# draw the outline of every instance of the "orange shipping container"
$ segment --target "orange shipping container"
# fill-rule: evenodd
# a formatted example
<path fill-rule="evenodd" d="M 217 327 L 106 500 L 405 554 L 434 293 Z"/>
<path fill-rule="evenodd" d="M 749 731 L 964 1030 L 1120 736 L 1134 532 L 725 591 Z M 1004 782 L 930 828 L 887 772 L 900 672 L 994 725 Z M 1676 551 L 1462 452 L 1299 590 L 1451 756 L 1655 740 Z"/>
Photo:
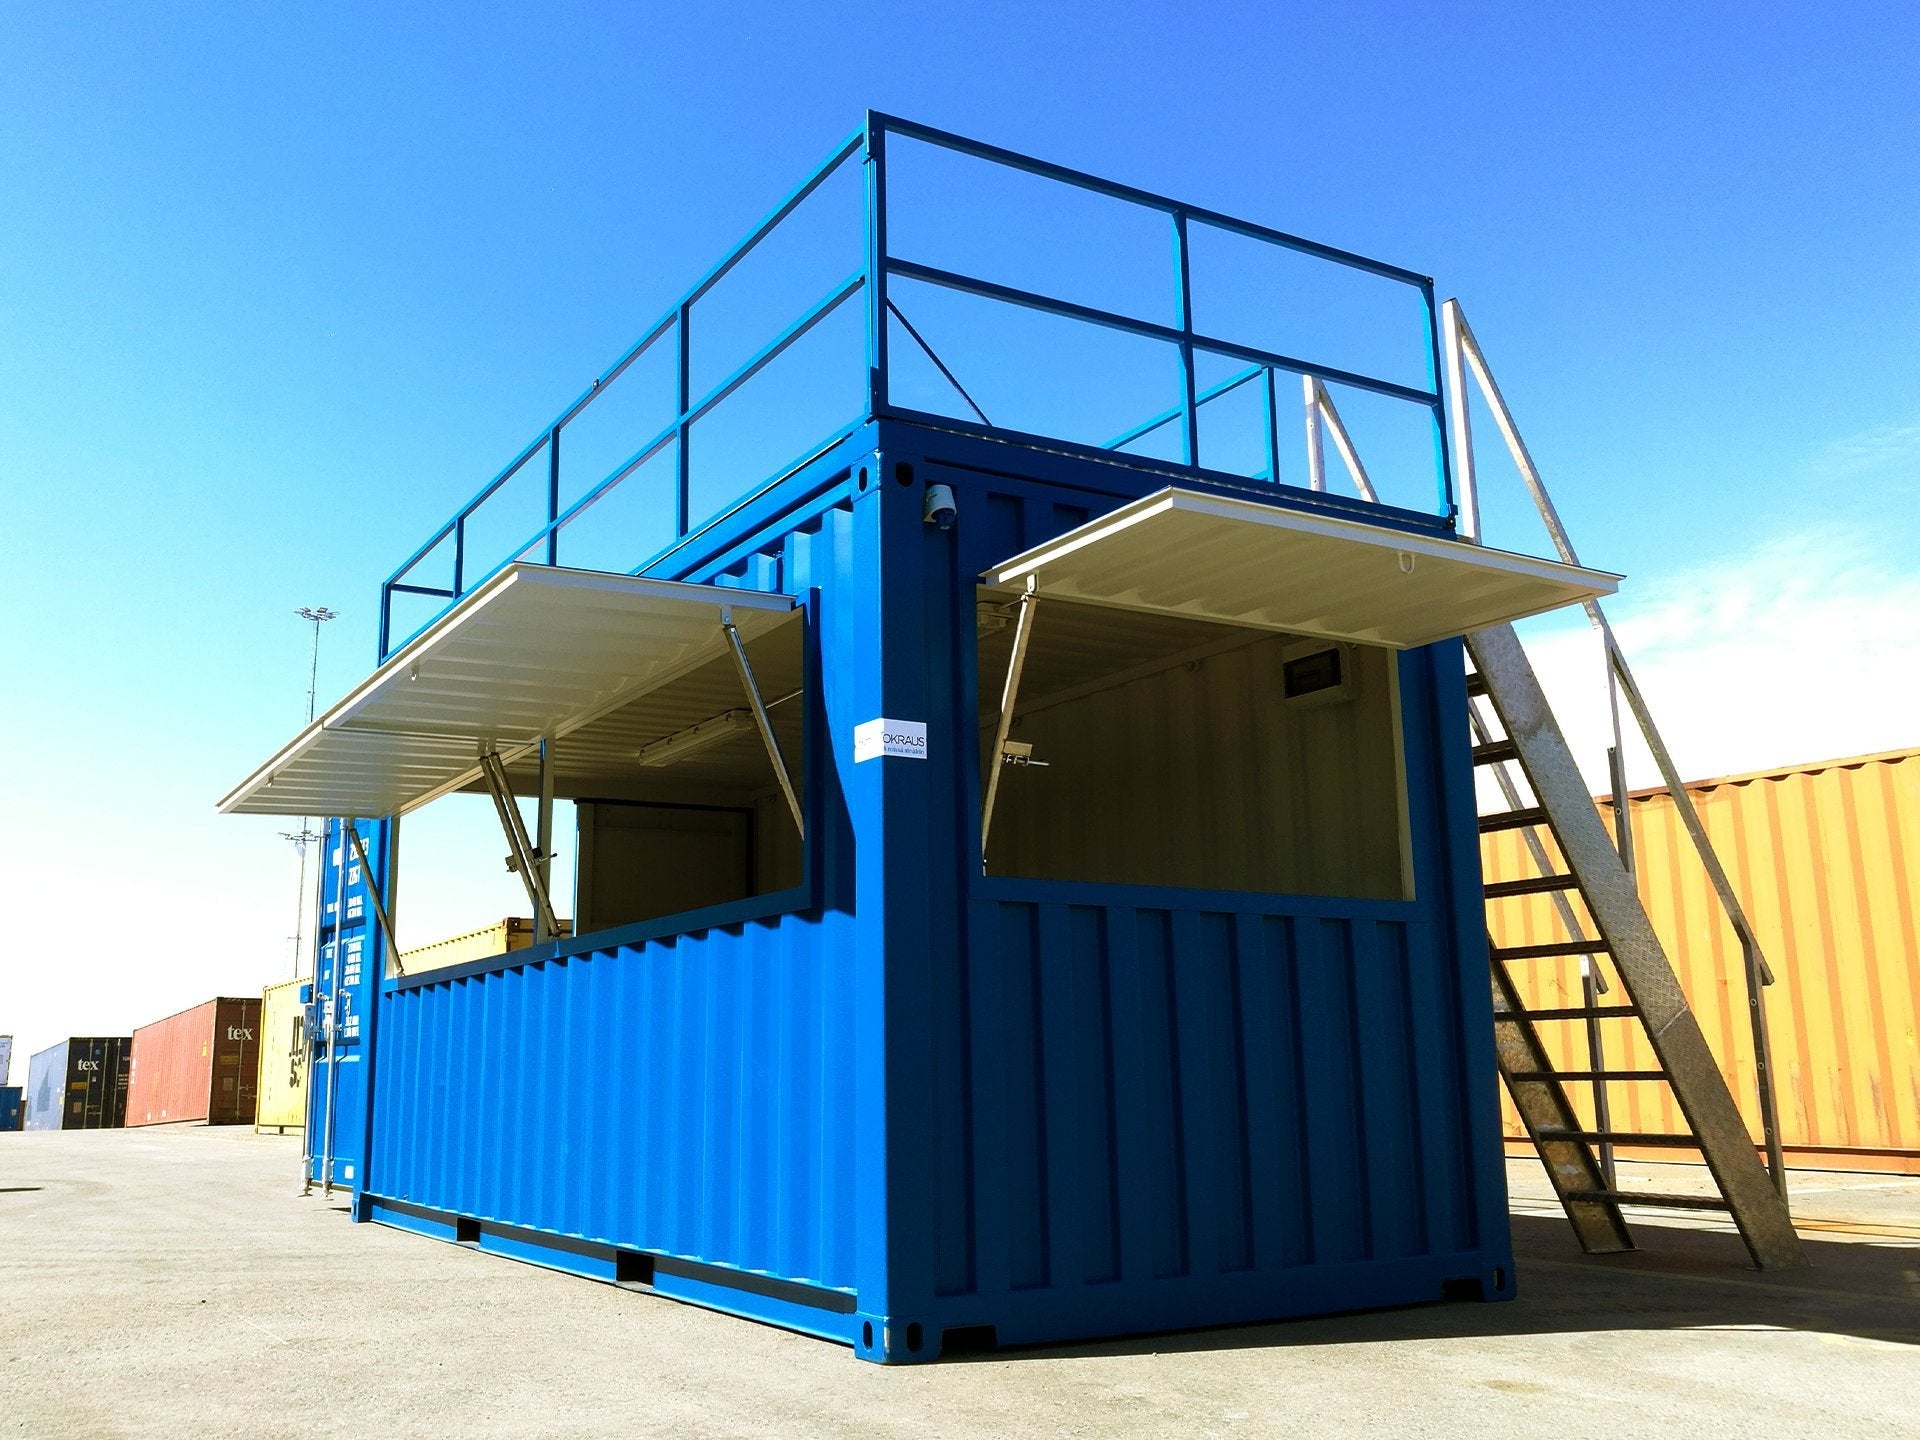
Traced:
<path fill-rule="evenodd" d="M 198 1120 L 213 1124 L 251 1124 L 255 1115 L 261 1000 L 221 997 L 133 1031 L 126 1117 L 127 1127 Z"/>
<path fill-rule="evenodd" d="M 1765 991 L 1782 1142 L 1790 1165 L 1920 1172 L 1920 798 L 1920 748 L 1691 783 L 1686 787 L 1756 931 L 1777 982 Z M 1640 894 L 1756 1140 L 1760 1135 L 1751 1031 L 1739 948 L 1666 790 L 1631 794 L 1628 803 Z M 1682 1124 L 1666 1086 L 1637 1081 L 1608 1086 L 1613 1128 L 1632 1131 L 1677 1130 Z M 1502 946 L 1567 938 L 1549 898 L 1529 897 L 1490 904 L 1490 929 Z M 1581 1003 L 1578 960 L 1516 962 L 1510 967 L 1528 1006 L 1556 1007 Z M 1535 874 L 1518 831 L 1483 837 L 1483 859 L 1488 881 Z M 1640 1069 L 1654 1063 L 1641 1031 L 1630 1021 L 1602 1021 L 1606 1065 Z M 1558 1066 L 1586 1068 L 1586 1035 L 1578 1024 L 1542 1024 L 1542 1036 Z M 1573 1083 L 1568 1090 L 1590 1120 L 1590 1086 Z M 1507 1135 L 1525 1134 L 1503 1096 Z M 1597 802 L 1611 825 L 1611 802 Z"/>

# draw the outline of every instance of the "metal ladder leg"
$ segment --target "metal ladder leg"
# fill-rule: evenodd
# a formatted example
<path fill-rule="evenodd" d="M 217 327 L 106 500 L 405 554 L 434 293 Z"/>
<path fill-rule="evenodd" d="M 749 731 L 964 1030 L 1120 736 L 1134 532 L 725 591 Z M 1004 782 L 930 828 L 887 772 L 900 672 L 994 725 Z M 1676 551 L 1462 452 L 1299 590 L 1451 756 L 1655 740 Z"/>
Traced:
<path fill-rule="evenodd" d="M 1641 903 L 1631 875 L 1615 849 L 1514 631 L 1500 625 L 1466 637 L 1473 663 L 1538 803 L 1481 820 L 1482 831 L 1548 825 L 1599 933 L 1595 937 L 1497 951 L 1495 961 L 1602 952 L 1610 957 L 1690 1129 L 1686 1136 L 1547 1128 L 1535 1138 L 1699 1149 L 1755 1263 L 1764 1270 L 1806 1263 L 1785 1203 L 1762 1164 L 1722 1074 Z M 1565 1189 L 1549 1160 L 1563 1202 L 1615 1201 L 1621 1196 L 1604 1185 L 1584 1190 Z M 1575 1013 L 1534 1011 L 1530 1018 L 1571 1018 Z M 1648 1204 L 1684 1199 L 1648 1196 Z M 1502 1056 L 1510 1087 L 1515 1081 Z"/>

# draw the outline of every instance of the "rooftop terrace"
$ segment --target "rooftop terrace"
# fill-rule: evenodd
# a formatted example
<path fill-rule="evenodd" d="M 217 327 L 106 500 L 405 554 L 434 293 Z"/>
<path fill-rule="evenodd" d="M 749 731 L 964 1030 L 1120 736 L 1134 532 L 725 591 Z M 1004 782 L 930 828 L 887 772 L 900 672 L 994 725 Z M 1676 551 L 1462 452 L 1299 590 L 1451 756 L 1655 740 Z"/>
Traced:
<path fill-rule="evenodd" d="M 1452 520 L 1455 504 L 1438 376 L 1439 322 L 1431 281 L 1411 271 L 1237 218 L 875 112 L 382 584 L 381 656 L 514 560 L 637 574 L 869 420 L 899 420 L 1236 486 L 1333 487 Z"/>

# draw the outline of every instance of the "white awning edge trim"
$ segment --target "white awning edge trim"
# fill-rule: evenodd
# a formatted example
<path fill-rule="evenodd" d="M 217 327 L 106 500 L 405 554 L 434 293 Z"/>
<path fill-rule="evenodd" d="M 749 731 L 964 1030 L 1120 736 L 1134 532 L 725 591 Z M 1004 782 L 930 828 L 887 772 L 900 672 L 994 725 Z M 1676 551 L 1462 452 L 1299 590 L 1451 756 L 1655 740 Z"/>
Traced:
<path fill-rule="evenodd" d="M 724 611 L 759 634 L 800 608 L 794 597 L 729 587 L 656 580 L 614 573 L 565 569 L 521 562 L 506 567 L 431 623 L 222 797 L 215 806 L 219 813 L 285 813 L 269 809 L 249 812 L 241 807 L 273 787 L 275 778 L 332 738 L 423 742 L 428 745 L 471 743 L 475 737 L 456 731 L 355 723 L 396 681 L 430 667 L 437 652 L 451 640 L 464 636 L 491 611 L 514 605 L 516 594 L 578 595 L 588 604 L 597 595 L 630 609 L 654 600 L 663 606 L 711 608 L 713 619 L 712 644 L 623 688 L 601 703 L 568 716 L 547 738 L 556 739 L 598 719 L 639 696 L 727 653 L 721 622 Z M 482 744 L 475 743 L 471 766 L 390 812 L 404 814 L 477 779 Z M 497 745 L 503 762 L 509 764 L 538 745 L 538 740 Z"/>
<path fill-rule="evenodd" d="M 1251 546 L 1325 542 L 1354 545 L 1357 565 L 1381 556 L 1398 556 L 1400 572 L 1411 575 L 1421 559 L 1438 560 L 1459 583 L 1476 577 L 1504 588 L 1535 589 L 1534 601 L 1514 607 L 1487 607 L 1462 633 L 1614 593 L 1622 577 L 1614 573 L 1322 513 L 1170 487 L 1101 515 L 1062 535 L 1006 559 L 980 574 L 986 588 L 1011 592 L 1032 583 L 1040 594 L 1083 603 L 1310 634 L 1403 648 L 1431 640 L 1387 641 L 1364 633 L 1376 617 L 1347 616 L 1366 623 L 1343 626 L 1302 608 L 1300 625 L 1285 625 L 1247 613 L 1250 594 L 1242 577 L 1240 593 L 1216 606 L 1192 597 L 1220 581 L 1200 564 L 1185 574 L 1181 588 L 1191 597 L 1176 603 L 1163 597 L 1168 585 L 1162 562 L 1182 546 L 1200 556 L 1219 555 L 1222 565 L 1246 561 Z M 1164 539 L 1179 536 L 1180 544 L 1148 553 L 1142 548 L 1158 528 Z M 1192 525 L 1219 524 L 1219 537 L 1195 544 Z M 1286 576 L 1276 571 L 1272 594 L 1281 595 Z M 1129 556 L 1139 571 L 1117 569 L 1119 558 Z M 1145 593 L 1158 587 L 1164 594 L 1158 602 Z"/>

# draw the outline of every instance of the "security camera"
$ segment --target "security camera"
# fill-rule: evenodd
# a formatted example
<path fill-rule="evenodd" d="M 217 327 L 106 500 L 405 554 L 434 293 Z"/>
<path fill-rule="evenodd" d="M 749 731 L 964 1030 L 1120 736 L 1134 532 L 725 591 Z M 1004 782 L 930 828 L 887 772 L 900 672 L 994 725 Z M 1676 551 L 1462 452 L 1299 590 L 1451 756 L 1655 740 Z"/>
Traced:
<path fill-rule="evenodd" d="M 951 529 L 957 517 L 955 497 L 951 487 L 945 484 L 932 484 L 926 489 L 923 510 L 923 521 L 944 530 Z"/>

